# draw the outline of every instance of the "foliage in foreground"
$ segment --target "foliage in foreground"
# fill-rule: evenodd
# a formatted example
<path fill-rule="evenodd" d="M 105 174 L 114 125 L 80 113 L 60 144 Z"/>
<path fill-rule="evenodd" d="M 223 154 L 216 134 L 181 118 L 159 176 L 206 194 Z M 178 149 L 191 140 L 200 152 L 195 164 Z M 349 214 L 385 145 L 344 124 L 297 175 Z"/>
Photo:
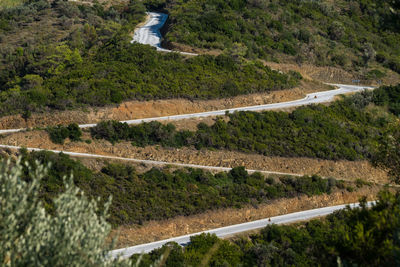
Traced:
<path fill-rule="evenodd" d="M 244 205 L 257 205 L 275 199 L 296 197 L 302 195 L 314 196 L 329 193 L 338 188 L 352 190 L 351 186 L 333 178 L 323 179 L 317 176 L 292 177 L 282 177 L 278 179 L 267 178 L 259 173 L 249 175 L 243 167 L 236 167 L 228 173 L 223 172 L 215 174 L 198 169 L 179 169 L 174 171 L 162 170 L 154 168 L 144 173 L 138 173 L 131 165 L 109 164 L 104 166 L 100 172 L 91 171 L 79 162 L 64 154 L 56 154 L 49 152 L 33 152 L 29 153 L 22 151 L 23 159 L 34 165 L 36 160 L 44 164 L 51 162 L 52 166 L 48 174 L 41 180 L 41 192 L 40 196 L 49 210 L 53 211 L 52 199 L 63 190 L 62 177 L 73 172 L 75 184 L 89 196 L 107 199 L 109 195 L 113 195 L 113 202 L 110 207 L 110 222 L 115 225 L 138 223 L 150 220 L 158 220 L 183 215 L 197 214 L 214 209 L 232 207 L 240 207 Z"/>
<path fill-rule="evenodd" d="M 50 215 L 43 206 L 39 198 L 40 192 L 40 184 L 47 171 L 44 165 L 37 164 L 33 170 L 29 165 L 25 166 L 18 160 L 15 165 L 9 161 L 1 161 L 0 166 L 0 266 L 132 266 L 129 261 L 114 260 L 107 256 L 109 247 L 105 242 L 111 229 L 110 225 L 106 221 L 108 207 L 110 203 L 106 205 L 103 213 L 98 214 L 97 203 L 93 200 L 89 201 L 82 192 L 73 184 L 72 180 L 65 180 L 63 193 L 54 198 L 54 212 Z M 24 168 L 29 168 L 29 183 L 22 179 Z"/>
<path fill-rule="evenodd" d="M 177 267 L 182 266 L 339 266 L 379 266 L 398 266 L 400 262 L 400 193 L 392 194 L 388 192 L 381 192 L 378 201 L 372 208 L 368 208 L 365 201 L 361 201 L 361 208 L 352 209 L 348 208 L 333 214 L 322 220 L 313 220 L 304 224 L 279 226 L 275 225 L 266 226 L 259 234 L 253 234 L 248 238 L 243 237 L 232 241 L 219 239 L 215 236 L 207 234 L 192 237 L 189 245 L 183 248 L 174 243 L 170 243 L 144 256 L 140 266 L 148 266 L 156 259 L 162 255 L 166 255 L 165 266 Z M 137 258 L 136 254 L 133 258 Z"/>
<path fill-rule="evenodd" d="M 209 148 L 236 150 L 247 152 L 254 152 L 269 156 L 310 157 L 336 160 L 341 159 L 353 160 L 362 159 L 370 159 L 376 149 L 378 141 L 385 133 L 389 124 L 393 121 L 394 117 L 379 109 L 367 107 L 371 104 L 383 106 L 388 105 L 390 111 L 394 111 L 400 100 L 399 86 L 383 87 L 373 92 L 366 91 L 334 102 L 328 106 L 321 104 L 301 107 L 289 113 L 285 112 L 268 111 L 260 113 L 254 112 L 238 112 L 228 115 L 229 120 L 217 119 L 213 125 L 209 126 L 203 123 L 198 124 L 198 131 L 176 130 L 173 124 L 164 125 L 158 122 L 144 123 L 130 126 L 126 124 L 114 121 L 105 121 L 90 129 L 92 137 L 116 142 L 120 140 L 130 140 L 134 146 L 159 145 L 172 147 L 193 146 L 198 149 Z"/>

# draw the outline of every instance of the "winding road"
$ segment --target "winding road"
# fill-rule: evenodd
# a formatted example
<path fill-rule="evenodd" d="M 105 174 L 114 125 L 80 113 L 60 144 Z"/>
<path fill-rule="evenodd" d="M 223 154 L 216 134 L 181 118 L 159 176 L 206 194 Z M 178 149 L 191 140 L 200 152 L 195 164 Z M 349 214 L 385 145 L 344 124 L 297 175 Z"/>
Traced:
<path fill-rule="evenodd" d="M 337 84 L 329 84 L 340 88 L 333 90 L 325 91 L 308 94 L 302 99 L 292 101 L 269 104 L 250 106 L 219 110 L 196 113 L 175 115 L 158 117 L 136 119 L 132 120 L 125 120 L 120 122 L 131 124 L 138 124 L 143 122 L 158 121 L 169 121 L 186 119 L 208 117 L 219 116 L 239 111 L 260 111 L 280 109 L 291 108 L 306 105 L 330 102 L 334 100 L 336 96 L 344 94 L 359 92 L 366 90 L 371 90 L 375 87 Z M 6 129 L 0 130 L 0 134 L 12 133 L 26 130 L 24 127 L 19 129 Z M 96 126 L 94 122 L 93 124 L 82 124 L 78 126 L 81 128 L 88 128 Z"/>
<path fill-rule="evenodd" d="M 368 89 L 374 89 L 373 87 L 338 84 L 329 84 L 333 86 L 338 87 L 338 89 L 307 94 L 305 98 L 292 101 L 278 103 L 241 107 L 196 113 L 146 118 L 121 121 L 121 122 L 129 124 L 138 124 L 143 122 L 158 121 L 169 121 L 196 118 L 219 116 L 238 111 L 260 111 L 289 108 L 313 104 L 323 103 L 333 101 L 336 96 L 344 94 L 359 92 Z M 138 27 L 135 31 L 132 42 L 136 42 L 153 46 L 159 51 L 168 52 L 175 52 L 161 47 L 161 40 L 162 38 L 160 30 L 165 23 L 168 17 L 168 14 L 153 12 L 148 12 L 148 18 L 144 25 L 145 26 Z M 20 128 L 18 129 L 4 129 L 0 130 L 0 134 L 13 133 L 25 130 L 25 128 Z M 82 124 L 78 126 L 81 128 L 88 128 L 93 127 L 97 124 L 93 123 L 91 124 Z M 179 52 L 179 53 L 191 55 L 197 55 L 192 53 Z"/>
<path fill-rule="evenodd" d="M 234 225 L 168 239 L 141 245 L 115 250 L 110 253 L 114 257 L 119 256 L 128 257 L 136 253 L 146 253 L 160 247 L 169 242 L 176 242 L 181 245 L 187 245 L 190 241 L 190 236 L 206 233 L 216 234 L 219 237 L 224 237 L 240 233 L 262 228 L 270 224 L 280 224 L 291 223 L 327 215 L 335 211 L 345 208 L 346 205 L 335 206 L 315 209 L 288 214 L 251 222 Z M 338 87 L 339 89 L 308 94 L 305 98 L 297 100 L 279 103 L 235 108 L 204 112 L 197 113 L 138 119 L 122 121 L 128 124 L 138 124 L 143 122 L 176 120 L 206 117 L 223 115 L 239 111 L 259 111 L 290 108 L 306 105 L 329 102 L 339 95 L 357 92 L 368 89 L 373 89 L 373 87 L 336 84 L 331 84 Z M 162 13 L 148 12 L 149 17 L 144 26 L 137 28 L 135 31 L 132 42 L 136 42 L 153 46 L 159 51 L 164 52 L 176 52 L 161 47 L 161 35 L 160 30 L 167 20 L 168 15 Z M 219 171 L 228 171 L 232 168 L 208 166 L 157 161 L 136 159 L 102 155 L 54 150 L 48 150 L 57 153 L 62 152 L 71 156 L 93 158 L 98 158 L 113 159 L 155 165 L 171 165 L 181 167 L 185 167 L 198 168 Z M 18 132 L 26 129 L 23 128 L 19 129 L 6 129 L 0 130 L 0 134 Z M 259 172 L 270 174 L 288 175 L 303 176 L 300 174 L 296 174 L 266 171 Z M 0 148 L 15 149 L 19 149 L 22 147 L 6 145 L 0 145 Z M 79 128 L 87 128 L 95 126 L 97 124 L 80 124 Z M 40 151 L 46 149 L 34 148 L 26 148 L 30 151 Z M 194 56 L 198 54 L 179 52 L 178 53 Z M 350 205 L 357 208 L 358 203 Z M 258 170 L 247 170 L 250 172 L 254 172 Z M 368 204 L 372 205 L 373 201 Z"/>
<path fill-rule="evenodd" d="M 259 220 L 215 229 L 196 233 L 172 238 L 140 245 L 119 249 L 111 251 L 112 258 L 120 256 L 126 258 L 134 254 L 147 253 L 153 250 L 161 247 L 168 242 L 175 242 L 183 246 L 187 245 L 190 241 L 190 237 L 204 233 L 216 234 L 220 238 L 253 230 L 261 229 L 270 224 L 285 224 L 308 220 L 319 217 L 328 215 L 338 210 L 344 209 L 347 205 L 337 205 L 339 206 L 334 206 L 315 209 L 292 213 L 274 217 Z M 359 207 L 359 203 L 352 203 L 354 204 L 349 204 L 351 208 Z M 374 202 L 368 202 L 368 206 L 372 206 Z"/>
<path fill-rule="evenodd" d="M 174 51 L 162 48 L 161 45 L 162 36 L 160 30 L 163 26 L 167 20 L 168 16 L 167 14 L 161 13 L 151 12 L 147 12 L 148 18 L 144 25 L 140 27 L 136 28 L 133 38 L 132 43 L 136 42 L 139 43 L 149 45 L 155 47 L 157 51 L 166 52 L 176 52 L 184 55 L 197 56 L 197 54 L 184 52 Z"/>
<path fill-rule="evenodd" d="M 37 148 L 29 148 L 24 147 L 26 149 L 31 152 L 34 151 L 49 151 L 55 153 L 63 153 L 74 157 L 95 158 L 117 160 L 131 162 L 150 165 L 155 166 L 165 166 L 169 165 L 178 167 L 189 168 L 195 168 L 207 170 L 212 171 L 229 171 L 233 168 L 225 167 L 211 166 L 191 164 L 179 163 L 168 162 L 151 160 L 146 160 L 120 157 L 86 153 L 74 152 L 58 150 L 52 150 Z M 301 177 L 304 174 L 292 173 L 279 172 L 271 171 L 259 170 L 245 169 L 249 173 L 259 172 L 265 174 L 284 175 Z M 0 144 L 0 148 L 7 149 L 18 150 L 24 148 L 19 146 L 5 145 Z"/>
<path fill-rule="evenodd" d="M 227 113 L 231 113 L 239 111 L 264 111 L 269 110 L 290 108 L 313 104 L 324 103 L 333 101 L 335 97 L 339 95 L 351 93 L 360 92 L 364 90 L 370 90 L 375 88 L 373 87 L 363 86 L 359 86 L 336 84 L 330 84 L 338 87 L 340 89 L 319 92 L 307 94 L 305 98 L 297 100 L 292 101 L 268 104 L 251 106 L 242 107 L 212 111 L 196 113 L 167 116 L 148 118 L 130 120 L 120 121 L 129 124 L 138 124 L 143 122 L 158 121 L 178 120 L 196 118 L 208 117 L 225 115 Z M 88 128 L 93 127 L 97 124 L 83 124 L 78 126 L 82 128 Z"/>

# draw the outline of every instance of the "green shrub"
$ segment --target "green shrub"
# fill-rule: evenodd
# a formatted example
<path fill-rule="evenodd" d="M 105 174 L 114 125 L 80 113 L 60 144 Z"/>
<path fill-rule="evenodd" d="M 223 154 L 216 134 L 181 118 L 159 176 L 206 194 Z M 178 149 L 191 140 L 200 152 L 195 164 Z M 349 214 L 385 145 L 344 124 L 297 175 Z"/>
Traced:
<path fill-rule="evenodd" d="M 394 194 L 386 192 L 381 192 L 377 203 L 370 207 L 366 205 L 365 199 L 361 199 L 361 208 L 352 208 L 348 207 L 343 210 L 337 211 L 322 220 L 317 219 L 294 225 L 280 225 L 272 224 L 267 226 L 258 233 L 253 233 L 246 236 L 226 240 L 218 239 L 215 235 L 205 234 L 191 237 L 190 243 L 182 248 L 175 243 L 170 243 L 148 254 L 142 255 L 144 266 L 149 266 L 152 260 L 161 255 L 165 255 L 164 261 L 166 266 L 193 266 L 200 262 L 207 266 L 336 266 L 340 265 L 347 266 L 396 266 L 400 261 L 400 244 L 398 240 L 400 224 L 400 193 Z M 166 251 L 170 251 L 172 256 L 170 260 Z M 136 255 L 132 258 L 137 259 L 139 255 Z"/>
<path fill-rule="evenodd" d="M 370 71 L 369 71 L 366 76 L 368 80 L 369 79 L 382 79 L 386 74 L 379 70 L 375 69 L 374 69 Z"/>
<path fill-rule="evenodd" d="M 373 103 L 379 106 L 388 106 L 389 110 L 389 111 L 398 116 L 400 115 L 400 84 L 396 86 L 383 86 L 379 88 L 374 90 L 373 95 L 373 100 L 372 98 Z"/>
<path fill-rule="evenodd" d="M 5 28 L 12 26 L 13 31 L 1 31 L 5 38 L 16 39 L 15 32 L 21 32 L 21 36 L 33 32 L 36 22 L 31 19 L 40 12 L 45 13 L 48 20 L 52 22 L 46 32 L 55 32 L 59 34 L 44 34 L 33 38 L 26 46 L 26 40 L 19 38 L 13 42 L 0 42 L 0 86 L 2 90 L 0 110 L 0 116 L 16 113 L 41 111 L 51 109 L 63 110 L 85 106 L 102 106 L 121 102 L 125 100 L 134 99 L 140 100 L 168 98 L 211 99 L 260 92 L 268 92 L 296 86 L 299 82 L 296 77 L 274 71 L 257 61 L 242 60 L 244 45 L 240 46 L 234 51 L 218 56 L 202 55 L 190 58 L 174 53 L 159 53 L 152 47 L 131 42 L 130 33 L 137 23 L 145 18 L 145 9 L 141 1 L 131 1 L 125 6 L 116 6 L 108 8 L 98 4 L 92 6 L 82 5 L 66 1 L 58 1 L 51 5 L 46 1 L 27 1 L 22 7 L 8 10 L 0 10 L 0 27 Z M 64 22 L 74 24 L 70 27 L 64 27 Z M 154 1 L 147 4 L 150 6 L 159 5 Z M 44 36 L 52 36 L 49 40 Z"/>
<path fill-rule="evenodd" d="M 399 8 L 395 1 L 377 1 L 339 0 L 335 2 L 334 9 L 329 1 L 306 1 L 302 0 L 284 1 L 239 1 L 242 3 L 234 7 L 229 3 L 212 0 L 190 0 L 178 2 L 163 1 L 170 16 L 168 31 L 165 37 L 166 42 L 176 42 L 207 49 L 211 48 L 230 49 L 238 43 L 245 44 L 244 56 L 248 58 L 258 58 L 271 61 L 274 57 L 286 60 L 295 57 L 300 61 L 320 65 L 334 65 L 347 68 L 349 64 L 356 66 L 371 62 L 375 60 L 383 66 L 399 72 L 399 62 L 400 51 L 397 46 L 400 42 Z"/>
<path fill-rule="evenodd" d="M 59 126 L 51 127 L 47 127 L 46 130 L 48 133 L 50 138 L 53 143 L 62 144 L 63 144 L 66 138 L 68 138 L 69 134 L 69 131 L 67 127 L 60 125 Z"/>
<path fill-rule="evenodd" d="M 63 183 L 63 176 L 74 174 L 74 183 L 90 197 L 100 197 L 103 204 L 110 194 L 114 197 L 110 209 L 109 221 L 114 225 L 130 224 L 135 223 L 139 224 L 149 220 L 158 220 L 183 215 L 199 214 L 208 210 L 231 207 L 239 207 L 251 203 L 255 205 L 262 203 L 268 203 L 272 199 L 296 197 L 300 195 L 317 195 L 330 192 L 336 188 L 333 183 L 316 176 L 311 177 L 285 178 L 278 182 L 268 179 L 259 173 L 248 174 L 244 167 L 236 167 L 227 173 L 223 172 L 215 174 L 199 169 L 180 169 L 172 171 L 154 168 L 144 173 L 138 173 L 132 166 L 117 164 L 106 164 L 99 172 L 91 171 L 79 162 L 64 154 L 56 154 L 49 152 L 31 152 L 21 151 L 23 161 L 27 161 L 35 169 L 37 165 L 36 160 L 41 164 L 52 164 L 52 167 L 47 174 L 41 181 L 39 197 L 43 202 L 50 213 L 54 213 L 55 209 L 53 199 L 65 190 Z M 30 181 L 28 169 L 24 169 L 24 180 Z"/>
<path fill-rule="evenodd" d="M 200 122 L 196 131 L 177 131 L 172 124 L 164 125 L 158 122 L 144 123 L 131 126 L 117 122 L 103 122 L 91 129 L 92 137 L 97 138 L 102 138 L 112 142 L 123 140 L 131 141 L 133 146 L 160 145 L 171 147 L 194 146 L 197 150 L 202 148 L 238 150 L 245 152 L 253 152 L 269 156 L 304 157 L 319 158 L 336 160 L 341 159 L 351 160 L 370 159 L 376 148 L 378 142 L 388 126 L 389 118 L 388 114 L 378 116 L 369 112 L 366 108 L 371 102 L 380 105 L 389 104 L 389 108 L 394 114 L 400 106 L 395 104 L 399 97 L 397 92 L 399 87 L 383 87 L 373 92 L 364 92 L 347 97 L 333 103 L 329 106 L 321 105 L 303 106 L 289 113 L 283 112 L 268 111 L 260 113 L 254 112 L 237 112 L 229 115 L 229 122 L 218 118 L 213 125 L 209 126 Z"/>
<path fill-rule="evenodd" d="M 355 184 L 357 187 L 358 188 L 360 188 L 366 185 L 369 186 L 371 186 L 371 183 L 368 182 L 361 179 L 356 179 Z"/>
<path fill-rule="evenodd" d="M 52 142 L 58 144 L 63 144 L 66 138 L 68 138 L 72 141 L 79 141 L 81 140 L 82 132 L 78 125 L 74 123 L 73 123 L 66 126 L 60 125 L 53 127 L 47 127 L 46 130 L 47 131 Z"/>

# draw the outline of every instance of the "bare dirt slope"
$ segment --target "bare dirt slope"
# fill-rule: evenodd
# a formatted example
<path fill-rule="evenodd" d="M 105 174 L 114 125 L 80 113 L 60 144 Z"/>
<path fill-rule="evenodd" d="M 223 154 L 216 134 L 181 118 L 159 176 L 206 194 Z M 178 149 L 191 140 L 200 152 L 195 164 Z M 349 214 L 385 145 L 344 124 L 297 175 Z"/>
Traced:
<path fill-rule="evenodd" d="M 221 150 L 216 151 L 208 150 L 198 150 L 191 148 L 165 148 L 157 146 L 150 146 L 142 148 L 133 146 L 128 142 L 121 142 L 113 145 L 107 141 L 101 140 L 92 140 L 91 144 L 83 142 L 71 142 L 67 141 L 64 145 L 59 145 L 55 144 L 50 141 L 46 132 L 42 131 L 28 131 L 3 136 L 0 140 L 1 144 L 21 146 L 77 152 L 81 152 L 106 155 L 112 155 L 129 158 L 155 160 L 169 162 L 226 167 L 244 166 L 249 169 L 263 170 L 311 175 L 316 174 L 325 177 L 333 177 L 348 180 L 362 179 L 377 183 L 387 183 L 389 180 L 386 172 L 372 167 L 368 161 L 347 161 L 343 160 L 337 161 L 306 158 L 267 157 L 263 155 Z M 89 133 L 85 133 L 84 139 L 90 139 Z"/>
<path fill-rule="evenodd" d="M 323 207 L 357 202 L 361 196 L 367 196 L 367 200 L 373 200 L 381 187 L 363 187 L 352 193 L 345 191 L 337 191 L 329 195 L 323 195 L 310 197 L 304 196 L 296 198 L 275 200 L 270 203 L 260 205 L 256 207 L 249 206 L 238 209 L 231 208 L 211 211 L 201 214 L 190 216 L 182 216 L 162 221 L 153 221 L 147 222 L 142 226 L 135 225 L 129 226 L 123 226 L 118 229 L 114 230 L 112 234 L 118 236 L 118 247 L 124 247 L 166 239 L 171 237 L 183 235 L 235 224 L 247 222 L 270 217 L 304 210 Z"/>
<path fill-rule="evenodd" d="M 361 83 L 367 85 L 379 86 L 376 80 L 362 81 L 359 73 L 353 73 L 337 67 L 321 66 L 316 66 L 308 64 L 302 64 L 300 65 L 292 63 L 286 63 L 264 62 L 265 64 L 273 69 L 278 70 L 285 72 L 292 70 L 299 72 L 305 79 L 320 81 L 328 83 L 354 84 L 353 83 L 354 80 L 360 80 Z M 400 75 L 390 70 L 386 70 L 386 76 L 381 79 L 383 84 L 396 84 L 400 82 Z"/>
<path fill-rule="evenodd" d="M 182 114 L 201 112 L 221 109 L 281 102 L 303 98 L 308 93 L 332 89 L 331 87 L 318 82 L 304 81 L 299 87 L 291 89 L 283 90 L 262 94 L 261 93 L 214 100 L 196 100 L 192 101 L 185 99 L 155 100 L 147 101 L 128 101 L 116 106 L 110 106 L 99 108 L 89 108 L 86 110 L 54 111 L 34 114 L 26 121 L 19 115 L 0 117 L 0 129 L 36 127 L 51 125 L 75 123 L 81 124 L 90 123 L 95 123 L 104 120 L 125 120 Z"/>
<path fill-rule="evenodd" d="M 382 84 L 396 84 L 400 82 L 400 75 L 388 69 L 384 69 L 380 66 L 370 66 L 370 68 L 365 68 L 355 71 L 349 71 L 338 67 L 326 66 L 317 66 L 309 64 L 296 64 L 292 58 L 283 55 L 279 60 L 281 62 L 285 62 L 287 63 L 268 62 L 264 61 L 264 64 L 275 70 L 279 70 L 285 72 L 292 70 L 299 72 L 306 79 L 329 83 L 337 83 L 352 84 L 354 80 L 360 80 L 361 83 L 367 85 L 379 86 L 376 79 L 374 80 L 363 80 L 363 76 L 370 70 L 375 68 L 381 70 L 386 73 L 385 77 L 381 78 Z M 183 44 L 172 42 L 164 42 L 163 45 L 167 48 L 172 50 L 192 53 L 216 55 L 223 53 L 221 50 L 210 50 L 198 48 Z"/>
<path fill-rule="evenodd" d="M 67 1 L 79 4 L 88 5 L 92 5 L 97 2 L 98 3 L 105 5 L 106 7 L 110 7 L 112 5 L 119 5 L 123 4 L 125 5 L 130 1 L 128 0 L 69 0 Z"/>
<path fill-rule="evenodd" d="M 163 42 L 162 45 L 162 47 L 164 47 L 170 50 L 176 51 L 180 51 L 190 53 L 200 54 L 203 55 L 207 54 L 208 55 L 212 55 L 217 56 L 223 53 L 223 51 L 216 49 L 205 49 L 193 47 L 188 45 L 174 42 Z M 167 32 L 169 30 L 164 30 L 164 32 Z"/>

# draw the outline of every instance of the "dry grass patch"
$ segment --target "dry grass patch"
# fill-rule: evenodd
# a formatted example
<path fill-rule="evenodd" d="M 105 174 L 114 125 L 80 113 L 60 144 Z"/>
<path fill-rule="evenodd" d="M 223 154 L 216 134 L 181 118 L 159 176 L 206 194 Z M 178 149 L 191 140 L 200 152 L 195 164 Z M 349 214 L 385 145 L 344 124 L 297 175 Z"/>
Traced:
<path fill-rule="evenodd" d="M 17 6 L 22 4 L 26 1 L 24 0 L 0 0 L 0 10 L 4 8 L 8 8 Z"/>

